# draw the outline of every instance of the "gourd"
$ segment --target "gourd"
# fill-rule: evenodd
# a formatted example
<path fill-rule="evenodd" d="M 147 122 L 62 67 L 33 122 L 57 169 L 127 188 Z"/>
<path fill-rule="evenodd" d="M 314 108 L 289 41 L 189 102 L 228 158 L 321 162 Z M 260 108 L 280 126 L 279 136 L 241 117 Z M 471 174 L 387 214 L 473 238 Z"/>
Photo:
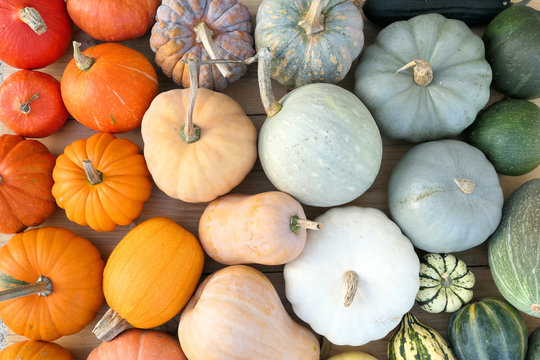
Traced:
<path fill-rule="evenodd" d="M 140 53 L 123 45 L 112 43 L 105 43 L 88 48 L 83 52 L 79 51 L 80 43 L 74 42 L 74 58 L 69 62 L 64 71 L 61 82 L 61 88 L 62 98 L 69 113 L 79 122 L 95 131 L 116 133 L 130 131 L 140 126 L 143 115 L 158 92 L 158 84 L 157 75 L 151 63 Z"/>
<path fill-rule="evenodd" d="M 119 139 L 108 133 L 98 133 L 93 135 L 88 139 L 80 139 L 67 146 L 64 151 L 58 158 L 52 174 L 55 182 L 52 188 L 52 193 L 59 207 L 65 209 L 68 219 L 80 225 L 87 225 L 97 231 L 111 231 L 118 225 L 127 225 L 140 215 L 145 201 L 150 197 L 152 186 L 144 158 L 139 152 L 138 146 L 126 139 Z"/>
<path fill-rule="evenodd" d="M 540 11 L 526 6 L 513 6 L 498 14 L 490 23 L 484 32 L 482 37 L 486 50 L 486 58 L 493 71 L 493 88 L 511 98 L 530 99 L 538 98 L 540 94 L 540 64 L 537 60 L 540 56 Z"/>
<path fill-rule="evenodd" d="M 172 78 L 175 83 L 186 88 L 191 86 L 188 66 L 184 62 L 189 60 L 228 59 L 244 59 L 250 57 L 254 54 L 252 31 L 252 25 L 248 8 L 236 0 L 221 1 L 217 0 L 164 0 L 158 9 L 150 40 L 150 47 L 156 53 L 155 62 L 161 68 L 165 75 Z M 210 64 L 199 64 L 198 86 L 219 91 L 225 89 L 228 84 L 237 80 L 247 72 L 247 65 L 239 63 L 219 63 L 214 65 Z"/>
<path fill-rule="evenodd" d="M 128 329 L 111 341 L 102 343 L 90 353 L 87 360 L 115 360 L 119 359 L 128 360 L 187 360 L 182 350 L 178 341 L 167 334 L 159 331 L 152 330 Z"/>
<path fill-rule="evenodd" d="M 409 150 L 392 171 L 388 187 L 389 210 L 393 218 L 416 247 L 425 251 L 437 253 L 446 253 L 462 251 L 477 246 L 486 240 L 496 229 L 500 221 L 503 202 L 503 194 L 496 171 L 481 151 L 463 142 L 455 140 L 440 140 L 420 144 Z"/>
<path fill-rule="evenodd" d="M 100 340 L 109 341 L 130 325 L 143 329 L 159 326 L 174 317 L 184 306 L 194 292 L 202 272 L 204 257 L 203 251 L 195 236 L 170 219 L 163 217 L 155 217 L 144 221 L 128 232 L 112 252 L 106 264 L 103 275 L 103 292 L 110 308 L 94 328 L 93 332 Z"/>
<path fill-rule="evenodd" d="M 490 359 L 525 360 L 527 348 L 527 327 L 521 315 L 514 307 L 504 300 L 493 297 L 488 297 L 476 302 L 469 304 L 452 314 L 448 322 L 447 334 L 457 359 L 462 360 L 486 358 Z"/>
<path fill-rule="evenodd" d="M 0 24 L 2 24 L 2 31 L 0 31 L 0 60 L 15 68 L 24 69 L 33 69 L 42 68 L 56 61 L 64 52 L 67 48 L 72 35 L 72 26 L 63 0 L 49 0 L 45 2 L 41 0 L 5 0 L 0 3 Z"/>
<path fill-rule="evenodd" d="M 367 48 L 360 60 L 355 72 L 355 93 L 366 105 L 372 114 L 383 134 L 391 138 L 419 142 L 457 135 L 474 121 L 477 114 L 486 104 L 490 97 L 491 69 L 484 57 L 484 46 L 480 38 L 476 35 L 461 21 L 446 18 L 438 14 L 428 14 L 417 16 L 407 21 L 398 21 L 384 28 L 377 36 L 373 45 Z"/>
<path fill-rule="evenodd" d="M 377 360 L 376 358 L 366 353 L 358 351 L 347 351 L 331 357 L 326 360 Z"/>
<path fill-rule="evenodd" d="M 52 341 L 62 336 L 77 333 L 92 321 L 103 303 L 102 276 L 104 264 L 97 249 L 86 239 L 78 236 L 69 230 L 58 227 L 42 227 L 14 235 L 5 246 L 0 249 L 0 299 L 0 317 L 14 333 L 36 340 Z"/>
<path fill-rule="evenodd" d="M 359 55 L 364 43 L 363 22 L 361 11 L 351 2 L 335 0 L 302 0 L 298 1 L 282 0 L 263 0 L 259 6 L 256 19 L 255 40 L 257 49 L 268 48 L 273 56 L 271 64 L 272 77 L 283 85 L 294 88 L 316 82 L 337 83 L 343 79 L 350 69 L 352 63 Z"/>
<path fill-rule="evenodd" d="M 540 358 L 540 327 L 537 327 L 535 331 L 529 336 L 527 353 L 526 360 L 536 360 Z"/>
<path fill-rule="evenodd" d="M 160 4 L 160 0 L 71 0 L 67 0 L 66 5 L 70 17 L 77 26 L 92 37 L 97 40 L 113 42 L 118 42 L 137 38 L 145 34 L 153 24 L 157 8 Z"/>
<path fill-rule="evenodd" d="M 218 262 L 229 265 L 252 263 L 271 265 L 283 264 L 292 260 L 300 254 L 304 246 L 308 229 L 319 229 L 321 225 L 305 219 L 305 214 L 301 205 L 289 195 L 275 190 L 254 195 L 236 194 L 230 194 L 216 199 L 207 206 L 200 219 L 198 234 L 205 253 Z"/>
<path fill-rule="evenodd" d="M 451 254 L 425 254 L 422 259 L 420 265 L 420 289 L 416 297 L 417 302 L 422 309 L 430 313 L 453 312 L 457 310 L 462 306 L 470 302 L 473 296 L 472 289 L 475 283 L 475 276 L 467 267 L 465 263 Z"/>
<path fill-rule="evenodd" d="M 384 337 L 398 324 L 403 314 L 412 308 L 419 286 L 419 261 L 410 242 L 384 213 L 376 209 L 352 206 L 331 209 L 314 220 L 324 225 L 320 231 L 309 232 L 305 247 L 300 256 L 285 265 L 284 274 L 286 295 L 296 315 L 311 326 L 315 332 L 324 336 L 333 344 L 358 346 Z"/>
<path fill-rule="evenodd" d="M 319 344 L 316 337 L 311 331 L 292 320 L 285 310 L 277 293 L 272 284 L 264 274 L 250 267 L 242 265 L 235 265 L 218 270 L 203 281 L 181 315 L 178 332 L 181 345 L 188 359 L 223 360 L 249 360 L 296 359 L 319 360 Z"/>
<path fill-rule="evenodd" d="M 260 130 L 258 146 L 260 160 L 265 174 L 276 188 L 293 196 L 303 204 L 315 206 L 335 206 L 352 201 L 365 192 L 372 184 L 380 168 L 382 156 L 382 143 L 379 131 L 369 111 L 353 94 L 342 88 L 331 84 L 311 84 L 293 90 L 278 102 L 272 94 L 269 72 L 270 53 L 264 48 L 259 51 L 259 81 L 261 88 L 261 97 L 268 117 Z"/>
<path fill-rule="evenodd" d="M 388 348 L 388 360 L 415 360 L 419 359 L 426 360 L 455 360 L 456 358 L 445 339 L 436 331 L 432 328 L 420 322 L 413 313 L 409 312 L 402 319 L 398 330 L 394 332 L 389 341 Z"/>
<path fill-rule="evenodd" d="M 490 106 L 484 111 L 480 113 L 474 123 L 466 130 L 465 135 L 467 142 L 483 151 L 486 156 L 494 166 L 498 173 L 506 175 L 522 175 L 535 169 L 540 163 L 540 108 L 535 104 L 526 100 L 514 99 L 506 99 L 498 102 Z"/>
<path fill-rule="evenodd" d="M 55 158 L 41 142 L 34 140 L 27 140 L 20 136 L 4 134 L 0 138 L 0 233 L 14 233 L 22 231 L 27 227 L 39 225 L 53 213 L 56 207 L 51 191 L 53 185 L 52 172 L 55 162 Z"/>
<path fill-rule="evenodd" d="M 141 132 L 144 143 L 144 154 L 148 168 L 157 186 L 170 197 L 187 202 L 207 202 L 227 193 L 239 184 L 251 170 L 257 157 L 256 140 L 257 132 L 252 122 L 247 116 L 239 104 L 226 95 L 206 89 L 198 89 L 193 85 L 189 90 L 177 89 L 160 93 L 151 104 L 142 121 Z M 192 70 L 191 76 L 196 79 L 197 68 L 195 62 L 190 62 Z"/>
<path fill-rule="evenodd" d="M 9 346 L 0 351 L 0 360 L 73 360 L 73 358 L 69 351 L 68 351 L 58 344 L 50 342 L 45 342 L 30 340 L 25 341 L 20 341 Z"/>
<path fill-rule="evenodd" d="M 513 192 L 504 205 L 501 221 L 496 231 L 489 239 L 488 258 L 491 272 L 497 288 L 504 297 L 508 301 L 519 310 L 531 316 L 540 318 L 540 275 L 537 270 L 540 253 L 540 246 L 538 240 L 538 236 L 540 229 L 540 179 L 536 178 L 528 181 Z"/>

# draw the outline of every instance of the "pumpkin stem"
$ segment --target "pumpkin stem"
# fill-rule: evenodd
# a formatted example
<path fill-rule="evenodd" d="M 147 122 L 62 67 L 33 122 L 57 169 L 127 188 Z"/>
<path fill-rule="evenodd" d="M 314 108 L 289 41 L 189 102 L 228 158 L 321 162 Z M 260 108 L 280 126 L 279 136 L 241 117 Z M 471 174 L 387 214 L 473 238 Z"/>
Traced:
<path fill-rule="evenodd" d="M 12 288 L 6 290 L 0 291 L 0 301 L 4 301 L 13 299 L 29 295 L 47 296 L 52 293 L 52 283 L 49 278 L 44 276 L 40 276 L 36 282 L 31 284 L 23 285 Z"/>
<path fill-rule="evenodd" d="M 110 307 L 109 309 L 98 322 L 92 331 L 97 338 L 102 341 L 111 341 L 118 335 L 122 332 L 130 327 L 130 324 L 124 319 L 114 310 Z"/>
<path fill-rule="evenodd" d="M 213 59 L 218 59 L 220 58 L 218 49 L 212 38 L 214 34 L 213 32 L 204 21 L 198 24 L 194 29 L 194 30 L 197 35 L 196 39 L 197 43 L 202 43 L 204 48 L 212 60 Z M 232 73 L 230 69 L 226 64 L 216 63 L 216 66 L 222 75 L 226 78 L 231 77 Z"/>
<path fill-rule="evenodd" d="M 413 67 L 413 74 L 415 83 L 422 86 L 428 86 L 432 82 L 433 78 L 433 71 L 431 66 L 428 61 L 422 60 L 413 60 L 396 71 L 396 74 L 408 68 Z"/>
<path fill-rule="evenodd" d="M 441 275 L 443 276 L 441 277 L 445 280 L 444 281 L 442 285 L 445 287 L 450 287 L 452 284 L 452 280 L 449 274 L 445 273 Z"/>
<path fill-rule="evenodd" d="M 47 27 L 43 19 L 39 13 L 35 8 L 31 7 L 26 7 L 20 10 L 19 15 L 20 20 L 27 24 L 36 34 L 41 35 L 47 31 Z"/>
<path fill-rule="evenodd" d="M 92 66 L 94 62 L 95 59 L 91 57 L 87 56 L 82 53 L 80 49 L 81 43 L 73 40 L 74 56 L 75 61 L 77 68 L 81 71 L 85 71 L 89 70 Z"/>
<path fill-rule="evenodd" d="M 468 195 L 469 194 L 473 193 L 473 192 L 475 188 L 475 183 L 473 180 L 467 179 L 460 179 L 454 178 L 454 180 L 459 189 L 464 193 Z"/>
<path fill-rule="evenodd" d="M 266 113 L 270 117 L 276 115 L 281 109 L 281 105 L 276 99 L 272 90 L 271 77 L 270 73 L 271 67 L 271 62 L 272 56 L 267 48 L 261 48 L 258 52 L 259 63 L 258 66 L 258 81 L 260 92 L 261 99 Z"/>
<path fill-rule="evenodd" d="M 532 304 L 531 306 L 531 310 L 536 313 L 540 313 L 540 304 Z"/>
<path fill-rule="evenodd" d="M 93 167 L 92 161 L 88 159 L 84 159 L 86 160 L 83 160 L 83 167 L 87 177 L 87 179 L 92 185 L 96 185 L 102 182 L 103 180 L 103 173 Z"/>
<path fill-rule="evenodd" d="M 181 136 L 183 140 L 189 144 L 197 141 L 200 139 L 201 131 L 200 127 L 193 124 L 193 113 L 197 95 L 198 87 L 198 66 L 196 61 L 188 61 L 189 72 L 190 76 L 189 103 L 186 116 L 185 123 L 181 130 Z"/>
<path fill-rule="evenodd" d="M 30 103 L 35 100 L 39 97 L 39 93 L 35 93 L 28 101 L 24 103 L 19 106 L 19 111 L 26 115 L 30 113 L 31 110 Z"/>
<path fill-rule="evenodd" d="M 307 35 L 311 36 L 325 30 L 324 21 L 324 17 L 322 12 L 323 2 L 322 0 L 313 0 L 306 16 L 303 20 L 298 23 L 305 29 Z"/>
<path fill-rule="evenodd" d="M 359 278 L 357 273 L 355 271 L 349 270 L 351 271 L 347 271 L 344 275 L 344 278 L 345 286 L 347 290 L 344 300 L 344 306 L 346 307 L 350 306 L 353 301 L 357 291 Z"/>
<path fill-rule="evenodd" d="M 290 227 L 293 232 L 293 233 L 298 234 L 298 231 L 302 228 L 313 230 L 320 230 L 322 226 L 322 224 L 317 222 L 305 219 L 300 219 L 297 215 L 290 217 Z"/>

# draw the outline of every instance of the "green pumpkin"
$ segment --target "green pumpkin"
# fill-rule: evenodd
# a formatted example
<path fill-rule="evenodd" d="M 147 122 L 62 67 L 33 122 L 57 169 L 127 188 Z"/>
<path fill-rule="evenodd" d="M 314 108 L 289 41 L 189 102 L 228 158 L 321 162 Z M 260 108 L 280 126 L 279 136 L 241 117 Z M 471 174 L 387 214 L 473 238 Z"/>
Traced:
<path fill-rule="evenodd" d="M 372 114 L 384 135 L 393 138 L 419 142 L 457 135 L 473 122 L 478 112 L 485 106 L 490 96 L 489 86 L 492 78 L 491 69 L 484 57 L 484 46 L 481 39 L 470 30 L 462 21 L 449 19 L 437 14 L 418 15 L 407 21 L 394 22 L 380 32 L 374 42 L 361 57 L 355 73 L 355 92 L 366 105 Z"/>
<path fill-rule="evenodd" d="M 296 87 L 315 82 L 337 83 L 343 79 L 350 69 L 352 63 L 360 53 L 364 43 L 362 15 L 358 8 L 349 1 L 337 0 L 264 0 L 259 6 L 256 19 L 255 40 L 257 49 L 268 47 L 273 56 L 272 63 L 272 77 L 283 85 L 290 87 Z"/>
<path fill-rule="evenodd" d="M 526 360 L 539 360 L 540 358 L 540 327 L 538 327 L 529 337 L 528 344 L 528 348 Z"/>

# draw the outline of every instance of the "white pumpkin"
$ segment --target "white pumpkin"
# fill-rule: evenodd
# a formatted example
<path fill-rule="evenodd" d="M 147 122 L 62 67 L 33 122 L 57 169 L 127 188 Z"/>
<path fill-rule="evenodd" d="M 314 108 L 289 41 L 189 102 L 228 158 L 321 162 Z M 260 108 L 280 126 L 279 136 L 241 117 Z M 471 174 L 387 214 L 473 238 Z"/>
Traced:
<path fill-rule="evenodd" d="M 398 325 L 403 315 L 412 308 L 419 288 L 419 273 L 420 263 L 411 243 L 401 232 L 399 228 L 382 211 L 375 209 L 352 206 L 332 209 L 315 219 L 323 225 L 320 231 L 308 233 L 306 244 L 303 251 L 299 257 L 285 265 L 284 271 L 286 295 L 293 307 L 294 312 L 318 333 L 324 336 L 333 344 L 358 346 L 382 338 Z"/>

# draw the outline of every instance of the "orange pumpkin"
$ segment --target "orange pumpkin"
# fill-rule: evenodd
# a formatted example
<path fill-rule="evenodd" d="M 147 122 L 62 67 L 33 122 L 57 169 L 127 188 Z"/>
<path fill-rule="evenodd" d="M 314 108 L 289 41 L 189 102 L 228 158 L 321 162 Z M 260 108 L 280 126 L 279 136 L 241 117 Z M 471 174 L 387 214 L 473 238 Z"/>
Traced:
<path fill-rule="evenodd" d="M 22 341 L 11 345 L 0 351 L 0 360 L 73 360 L 71 353 L 58 344 L 50 342 L 43 342 L 39 341 L 29 340 L 27 341 Z"/>
<path fill-rule="evenodd" d="M 56 207 L 51 191 L 53 185 L 52 172 L 55 162 L 55 158 L 42 143 L 35 140 L 26 140 L 22 137 L 17 135 L 1 135 L 0 140 L 0 233 L 15 233 L 23 230 L 27 227 L 40 224 L 53 213 Z"/>
<path fill-rule="evenodd" d="M 0 249 L 0 303 L 0 317 L 13 332 L 31 339 L 51 341 L 65 335 L 75 334 L 92 321 L 103 302 L 101 283 L 104 264 L 98 251 L 91 242 L 66 229 L 57 227 L 43 227 L 38 229 L 33 229 L 13 236 L 7 244 Z"/>
<path fill-rule="evenodd" d="M 104 269 L 103 280 L 103 289 L 107 303 L 111 308 L 95 327 L 94 332 L 99 339 L 109 341 L 131 324 L 135 327 L 146 329 L 161 325 L 176 315 L 188 301 L 195 289 L 201 275 L 204 261 L 204 253 L 197 239 L 192 234 L 170 219 L 163 217 L 156 217 L 145 221 L 134 228 L 123 238 L 111 254 Z"/>
<path fill-rule="evenodd" d="M 129 131 L 140 126 L 144 114 L 151 102 L 158 92 L 158 82 L 157 75 L 151 63 L 140 53 L 126 46 L 115 43 L 105 43 L 88 48 L 82 54 L 79 49 L 80 43 L 74 42 L 74 58 L 69 62 L 64 71 L 61 82 L 61 90 L 62 98 L 67 109 L 73 117 L 84 125 L 96 131 L 116 133 Z"/>
<path fill-rule="evenodd" d="M 141 155 L 138 146 L 126 139 L 120 139 L 109 133 L 98 133 L 87 139 L 77 140 L 65 148 L 64 153 L 58 157 L 52 174 L 55 182 L 52 188 L 52 193 L 58 206 L 66 210 L 67 217 L 72 221 L 80 225 L 88 225 L 96 231 L 111 231 L 118 225 L 127 225 L 140 215 L 145 201 L 150 197 L 152 185 L 143 155 Z"/>
<path fill-rule="evenodd" d="M 169 335 L 159 331 L 134 329 L 131 329 L 124 332 L 111 341 L 102 343 L 90 353 L 87 360 L 116 360 L 120 359 L 125 360 L 187 360 L 183 352 L 177 339 L 174 339 Z"/>

